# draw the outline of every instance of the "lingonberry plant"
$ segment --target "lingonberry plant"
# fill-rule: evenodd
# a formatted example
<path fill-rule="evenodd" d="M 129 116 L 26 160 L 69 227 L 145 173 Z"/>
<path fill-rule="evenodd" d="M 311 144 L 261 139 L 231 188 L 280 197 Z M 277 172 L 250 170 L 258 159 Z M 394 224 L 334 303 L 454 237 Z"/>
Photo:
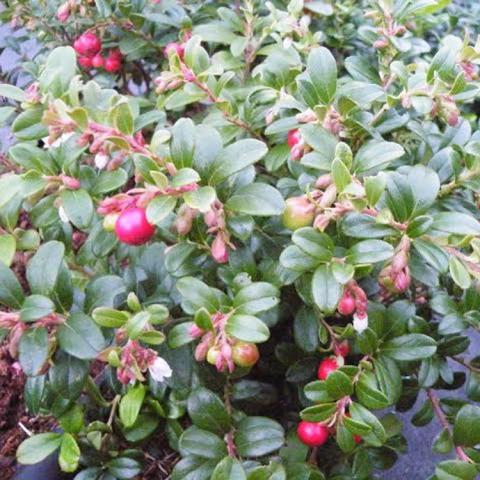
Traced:
<path fill-rule="evenodd" d="M 414 408 L 413 424 L 419 427 L 435 421 L 439 430 L 431 449 L 446 456 L 430 471 L 432 480 L 475 480 L 480 466 L 480 359 L 468 349 L 480 329 L 480 226 L 478 210 L 480 186 L 480 137 L 478 126 L 480 43 L 471 32 L 459 28 L 458 7 L 447 0 L 236 1 L 79 1 L 25 2 L 8 0 L 1 17 L 37 32 L 42 52 L 24 67 L 33 80 L 25 90 L 4 82 L 0 92 L 10 103 L 0 109 L 0 120 L 10 126 L 17 140 L 3 160 L 0 182 L 0 333 L 26 379 L 24 397 L 29 413 L 54 416 L 59 428 L 28 437 L 18 448 L 17 461 L 33 465 L 56 451 L 60 467 L 80 480 L 138 478 L 145 458 L 158 458 L 158 438 L 181 456 L 172 473 L 172 480 L 341 480 L 378 478 L 408 449 L 399 412 Z"/>

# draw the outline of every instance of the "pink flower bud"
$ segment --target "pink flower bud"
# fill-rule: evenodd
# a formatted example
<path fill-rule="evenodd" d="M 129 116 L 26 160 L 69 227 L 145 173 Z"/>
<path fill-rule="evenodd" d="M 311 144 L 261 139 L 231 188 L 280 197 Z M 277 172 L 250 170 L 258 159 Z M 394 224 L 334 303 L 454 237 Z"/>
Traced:
<path fill-rule="evenodd" d="M 70 5 L 68 1 L 67 1 L 59 7 L 57 11 L 56 16 L 59 21 L 63 23 L 67 21 L 70 15 Z"/>
<path fill-rule="evenodd" d="M 405 269 L 398 273 L 394 281 L 395 289 L 400 293 L 405 291 L 409 288 L 411 279 L 407 269 Z"/>
<path fill-rule="evenodd" d="M 188 82 L 192 82 L 196 80 L 196 76 L 195 76 L 194 72 L 183 64 L 181 66 L 181 70 L 185 81 Z"/>
<path fill-rule="evenodd" d="M 382 49 L 388 46 L 388 40 L 384 38 L 378 40 L 373 43 L 373 47 L 377 49 Z"/>
<path fill-rule="evenodd" d="M 217 215 L 215 211 L 214 210 L 210 210 L 204 214 L 204 220 L 206 225 L 210 228 L 216 227 L 218 224 Z"/>
<path fill-rule="evenodd" d="M 212 244 L 211 250 L 212 256 L 217 263 L 227 263 L 229 258 L 229 254 L 227 244 L 224 238 L 224 235 L 220 232 L 215 238 Z"/>
<path fill-rule="evenodd" d="M 64 186 L 68 188 L 68 189 L 75 190 L 79 189 L 81 185 L 79 180 L 72 177 L 70 177 L 66 175 L 61 175 L 61 180 Z"/>

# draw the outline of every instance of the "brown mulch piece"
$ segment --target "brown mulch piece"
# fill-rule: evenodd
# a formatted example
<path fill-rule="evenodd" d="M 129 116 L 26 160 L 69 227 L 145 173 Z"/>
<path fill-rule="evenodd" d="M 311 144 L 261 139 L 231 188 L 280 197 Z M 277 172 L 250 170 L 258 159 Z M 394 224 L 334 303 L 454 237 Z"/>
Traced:
<path fill-rule="evenodd" d="M 7 346 L 4 344 L 0 346 L 0 472 L 0 479 L 5 480 L 12 478 L 14 472 L 15 460 L 15 452 L 21 442 L 26 438 L 26 434 L 19 426 L 20 421 L 28 430 L 36 433 L 50 431 L 55 423 L 51 417 L 44 417 L 40 416 L 34 417 L 29 416 L 25 409 L 23 398 L 23 394 L 25 379 L 24 375 L 17 369 L 13 366 L 14 361 L 9 355 Z"/>

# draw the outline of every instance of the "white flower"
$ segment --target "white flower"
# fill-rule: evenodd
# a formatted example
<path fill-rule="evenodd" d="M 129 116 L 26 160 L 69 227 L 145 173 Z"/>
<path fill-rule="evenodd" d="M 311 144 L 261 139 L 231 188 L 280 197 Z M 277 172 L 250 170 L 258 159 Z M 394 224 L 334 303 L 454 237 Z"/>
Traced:
<path fill-rule="evenodd" d="M 101 153 L 97 153 L 94 159 L 95 166 L 99 169 L 104 169 L 106 166 L 109 160 L 109 156 Z"/>
<path fill-rule="evenodd" d="M 354 314 L 353 317 L 353 327 L 356 332 L 361 333 L 367 329 L 368 327 L 368 317 L 365 313 L 361 316 L 356 315 L 358 314 Z"/>
<path fill-rule="evenodd" d="M 68 133 L 63 133 L 61 136 L 51 143 L 50 144 L 49 137 L 46 137 L 42 138 L 42 139 L 44 143 L 44 148 L 54 148 L 59 146 L 69 139 L 73 134 L 74 136 L 74 132 L 66 132 Z"/>
<path fill-rule="evenodd" d="M 149 366 L 149 370 L 150 374 L 155 381 L 159 382 L 163 382 L 165 378 L 170 378 L 172 375 L 172 370 L 166 361 L 162 357 L 157 357 L 153 363 L 153 364 Z"/>
<path fill-rule="evenodd" d="M 69 223 L 69 219 L 63 206 L 60 206 L 58 209 L 58 213 L 60 218 L 63 223 Z"/>

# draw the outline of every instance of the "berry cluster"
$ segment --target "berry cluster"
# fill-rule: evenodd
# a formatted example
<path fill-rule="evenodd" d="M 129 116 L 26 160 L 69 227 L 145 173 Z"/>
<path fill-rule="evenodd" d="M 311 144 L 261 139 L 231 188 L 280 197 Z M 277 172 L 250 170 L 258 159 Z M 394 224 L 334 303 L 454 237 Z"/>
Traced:
<path fill-rule="evenodd" d="M 117 72 L 121 69 L 122 61 L 122 57 L 121 52 L 117 49 L 111 51 L 107 57 L 102 56 L 101 52 L 102 48 L 102 43 L 98 36 L 91 32 L 86 32 L 76 39 L 73 46 L 78 56 L 78 63 L 85 69 L 95 68 L 98 69 L 103 68 L 108 72 L 113 73 Z"/>

